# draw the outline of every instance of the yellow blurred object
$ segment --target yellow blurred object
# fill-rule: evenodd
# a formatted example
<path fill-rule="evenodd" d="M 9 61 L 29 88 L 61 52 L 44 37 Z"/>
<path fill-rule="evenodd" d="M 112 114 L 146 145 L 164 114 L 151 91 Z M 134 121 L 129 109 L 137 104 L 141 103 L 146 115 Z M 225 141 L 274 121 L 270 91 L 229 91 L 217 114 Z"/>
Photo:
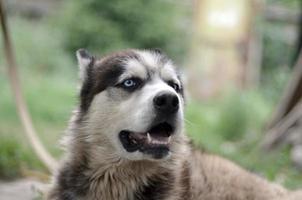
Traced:
<path fill-rule="evenodd" d="M 200 30 L 201 37 L 205 40 L 210 40 L 215 42 L 232 43 L 237 42 L 243 39 L 246 35 L 248 30 L 249 8 L 249 0 L 205 0 L 199 4 L 200 8 L 198 14 L 198 25 L 201 31 Z"/>
<path fill-rule="evenodd" d="M 199 0 L 194 7 L 195 11 L 194 18 L 194 30 L 188 67 L 189 65 L 189 88 L 192 95 L 196 98 L 201 99 L 214 97 L 220 95 L 225 90 L 233 87 L 238 88 L 243 88 L 250 84 L 249 80 L 255 80 L 252 73 L 257 71 L 257 67 L 249 60 L 253 59 L 250 52 L 256 52 L 251 47 L 258 46 L 254 44 L 256 38 L 253 32 L 253 25 L 252 14 L 256 14 L 256 10 L 253 4 L 254 0 Z"/>

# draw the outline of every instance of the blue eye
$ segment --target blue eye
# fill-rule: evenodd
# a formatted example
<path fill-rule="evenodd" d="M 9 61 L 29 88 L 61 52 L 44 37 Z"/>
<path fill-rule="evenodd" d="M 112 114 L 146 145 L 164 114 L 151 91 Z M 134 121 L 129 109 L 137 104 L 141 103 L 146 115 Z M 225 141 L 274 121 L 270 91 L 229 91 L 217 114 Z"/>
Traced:
<path fill-rule="evenodd" d="M 132 79 L 128 79 L 123 82 L 123 86 L 128 88 L 136 86 L 137 83 Z"/>
<path fill-rule="evenodd" d="M 126 90 L 130 92 L 131 91 L 133 91 L 138 88 L 142 85 L 142 80 L 138 78 L 131 78 L 127 79 L 120 83 L 119 86 Z"/>

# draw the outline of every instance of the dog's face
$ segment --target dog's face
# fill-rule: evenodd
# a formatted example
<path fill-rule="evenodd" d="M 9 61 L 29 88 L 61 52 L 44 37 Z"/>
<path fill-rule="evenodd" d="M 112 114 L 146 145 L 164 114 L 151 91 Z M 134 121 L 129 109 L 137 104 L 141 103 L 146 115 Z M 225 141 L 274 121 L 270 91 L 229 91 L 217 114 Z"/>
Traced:
<path fill-rule="evenodd" d="M 113 54 L 98 60 L 94 59 L 87 51 L 82 49 L 77 51 L 77 56 L 81 71 L 81 75 L 82 81 L 80 109 L 85 118 L 85 123 L 91 134 L 90 138 L 96 138 L 100 141 L 106 141 L 106 144 L 112 146 L 115 152 L 111 152 L 121 157 L 132 160 L 140 160 L 144 159 L 155 160 L 167 158 L 172 153 L 176 146 L 182 135 L 183 119 L 183 107 L 184 103 L 183 94 L 183 86 L 179 77 L 172 63 L 167 57 L 157 50 L 128 50 Z"/>

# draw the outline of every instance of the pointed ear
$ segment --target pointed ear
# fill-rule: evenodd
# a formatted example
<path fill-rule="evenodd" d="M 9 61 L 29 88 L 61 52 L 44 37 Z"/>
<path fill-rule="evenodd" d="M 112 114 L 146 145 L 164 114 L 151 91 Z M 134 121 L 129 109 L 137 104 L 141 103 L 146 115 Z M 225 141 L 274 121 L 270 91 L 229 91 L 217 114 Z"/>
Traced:
<path fill-rule="evenodd" d="M 84 81 L 86 79 L 87 75 L 87 69 L 90 64 L 94 61 L 94 57 L 85 49 L 80 49 L 76 51 L 76 55 L 78 62 L 79 68 L 79 72 L 81 80 Z"/>

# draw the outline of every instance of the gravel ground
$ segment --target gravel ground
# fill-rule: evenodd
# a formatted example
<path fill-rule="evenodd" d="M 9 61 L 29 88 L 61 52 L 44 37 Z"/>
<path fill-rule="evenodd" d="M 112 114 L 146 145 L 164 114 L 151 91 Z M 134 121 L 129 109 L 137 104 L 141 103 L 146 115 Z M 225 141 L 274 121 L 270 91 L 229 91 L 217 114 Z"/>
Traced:
<path fill-rule="evenodd" d="M 42 199 L 41 196 L 41 191 L 46 188 L 46 184 L 40 182 L 32 179 L 20 179 L 22 180 L 18 180 L 10 182 L 6 182 L 0 181 L 0 200 L 37 200 Z"/>

